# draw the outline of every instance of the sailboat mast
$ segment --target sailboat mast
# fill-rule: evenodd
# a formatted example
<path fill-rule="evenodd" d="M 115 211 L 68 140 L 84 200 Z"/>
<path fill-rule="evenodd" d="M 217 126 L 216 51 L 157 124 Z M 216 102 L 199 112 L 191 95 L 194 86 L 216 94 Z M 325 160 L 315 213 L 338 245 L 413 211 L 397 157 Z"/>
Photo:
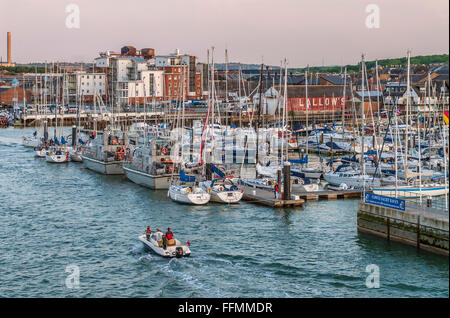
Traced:
<path fill-rule="evenodd" d="M 308 89 L 308 71 L 309 65 L 308 65 L 305 71 L 305 95 L 306 115 L 306 155 L 308 158 L 309 148 L 309 116 L 309 108 Z M 306 162 L 306 167 L 308 164 L 308 162 Z"/>
<path fill-rule="evenodd" d="M 407 182 L 408 178 L 408 155 L 409 137 L 409 133 L 408 129 L 409 125 L 409 119 L 410 115 L 409 114 L 410 92 L 410 50 L 408 50 L 407 53 L 407 74 L 406 103 L 406 120 L 405 125 L 406 123 L 405 134 L 405 157 L 404 164 L 405 178 L 405 182 Z"/>
<path fill-rule="evenodd" d="M 344 79 L 343 96 L 343 102 L 341 112 L 342 112 L 341 117 L 342 115 L 341 123 L 342 121 L 342 129 L 343 135 L 345 132 L 345 115 L 346 97 L 346 85 L 347 71 L 347 67 L 345 67 L 344 72 Z"/>
<path fill-rule="evenodd" d="M 365 104 L 364 87 L 365 73 L 365 69 L 364 54 L 362 54 L 362 60 L 361 64 L 362 72 L 362 83 L 361 90 L 362 90 L 361 94 L 362 98 L 361 105 L 361 160 L 363 180 L 363 194 L 365 195 L 365 173 L 364 152 L 364 148 L 365 122 L 365 117 L 364 108 Z"/>
<path fill-rule="evenodd" d="M 262 81 L 263 68 L 263 64 L 261 64 L 260 76 L 259 87 L 259 96 L 258 115 L 257 120 L 255 121 L 256 141 L 256 161 L 258 164 L 259 160 L 259 132 L 258 132 L 260 120 L 261 113 L 262 95 L 262 87 L 263 79 Z"/>

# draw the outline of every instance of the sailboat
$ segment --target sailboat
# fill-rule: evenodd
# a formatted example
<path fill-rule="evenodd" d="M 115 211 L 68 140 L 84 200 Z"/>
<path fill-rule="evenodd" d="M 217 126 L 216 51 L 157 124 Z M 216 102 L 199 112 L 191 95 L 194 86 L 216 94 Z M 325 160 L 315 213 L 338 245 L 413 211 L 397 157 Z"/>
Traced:
<path fill-rule="evenodd" d="M 179 184 L 171 184 L 169 187 L 169 196 L 171 200 L 178 203 L 194 205 L 203 205 L 208 203 L 211 198 L 210 194 L 211 190 L 206 190 L 203 188 L 195 185 L 196 181 L 195 177 L 186 175 L 183 170 L 180 170 Z"/>

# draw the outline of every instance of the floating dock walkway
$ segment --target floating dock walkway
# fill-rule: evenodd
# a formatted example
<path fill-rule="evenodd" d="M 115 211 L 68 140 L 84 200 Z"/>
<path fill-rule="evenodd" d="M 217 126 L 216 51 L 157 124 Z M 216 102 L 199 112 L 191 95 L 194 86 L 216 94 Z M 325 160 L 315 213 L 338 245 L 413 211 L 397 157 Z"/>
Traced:
<path fill-rule="evenodd" d="M 299 192 L 293 191 L 292 194 L 298 196 L 302 199 L 306 201 L 314 201 L 322 199 L 327 200 L 345 199 L 352 198 L 360 198 L 362 190 L 357 190 L 353 189 L 351 190 L 328 190 L 309 192 Z"/>
<path fill-rule="evenodd" d="M 274 192 L 258 188 L 248 187 L 250 186 L 243 186 L 244 191 L 243 200 L 253 203 L 271 207 L 293 207 L 302 206 L 305 200 L 298 198 L 300 199 L 281 200 L 283 199 L 275 199 Z"/>

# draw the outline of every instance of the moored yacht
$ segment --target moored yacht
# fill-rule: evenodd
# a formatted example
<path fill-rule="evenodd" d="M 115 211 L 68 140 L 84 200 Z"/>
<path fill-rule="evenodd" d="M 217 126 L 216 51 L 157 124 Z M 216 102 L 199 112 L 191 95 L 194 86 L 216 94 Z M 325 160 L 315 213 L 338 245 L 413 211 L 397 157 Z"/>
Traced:
<path fill-rule="evenodd" d="M 169 138 L 165 137 L 151 138 L 148 145 L 137 148 L 134 152 L 133 157 L 130 163 L 124 165 L 123 169 L 127 178 L 137 184 L 148 187 L 152 189 L 169 189 L 171 178 L 178 176 L 170 156 L 171 150 L 171 143 Z"/>
<path fill-rule="evenodd" d="M 85 164 L 88 169 L 107 175 L 117 175 L 124 174 L 123 165 L 126 159 L 126 154 L 125 150 L 126 144 L 126 135 L 118 131 L 108 129 L 101 136 L 97 136 L 92 142 L 92 144 L 88 152 L 82 154 L 83 163 Z"/>

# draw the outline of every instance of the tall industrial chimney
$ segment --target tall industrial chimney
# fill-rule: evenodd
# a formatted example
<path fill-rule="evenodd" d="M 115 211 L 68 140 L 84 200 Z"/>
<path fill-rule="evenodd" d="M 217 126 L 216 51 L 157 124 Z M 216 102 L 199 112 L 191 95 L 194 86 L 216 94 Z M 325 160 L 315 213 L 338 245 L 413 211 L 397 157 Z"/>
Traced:
<path fill-rule="evenodd" d="M 11 32 L 7 32 L 7 62 L 8 64 L 12 64 L 11 55 Z"/>

